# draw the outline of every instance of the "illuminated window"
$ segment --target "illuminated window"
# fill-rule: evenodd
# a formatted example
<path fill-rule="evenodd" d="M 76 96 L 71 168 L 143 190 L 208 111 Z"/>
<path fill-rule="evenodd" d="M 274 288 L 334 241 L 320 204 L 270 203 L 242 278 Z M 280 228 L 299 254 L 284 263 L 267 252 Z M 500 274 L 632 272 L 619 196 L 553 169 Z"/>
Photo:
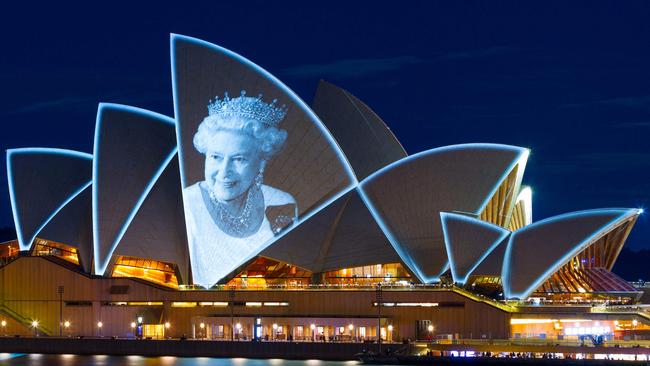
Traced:
<path fill-rule="evenodd" d="M 222 307 L 226 307 L 230 304 L 227 302 L 198 302 L 199 306 L 207 306 Z"/>
<path fill-rule="evenodd" d="M 392 263 L 390 264 L 380 264 L 358 267 L 342 269 L 325 273 L 326 282 L 330 284 L 343 285 L 372 285 L 377 283 L 394 282 L 402 281 L 411 277 L 408 273 L 399 263 Z"/>
<path fill-rule="evenodd" d="M 287 302 L 264 302 L 263 305 L 266 306 L 289 306 L 289 303 Z"/>
<path fill-rule="evenodd" d="M 35 241 L 35 245 L 32 252 L 32 255 L 37 256 L 52 256 L 60 258 L 72 263 L 79 265 L 79 261 L 77 249 L 71 246 L 64 244 L 37 238 Z"/>
<path fill-rule="evenodd" d="M 0 266 L 6 265 L 8 263 L 12 260 L 18 257 L 19 253 L 19 243 L 15 240 L 7 242 L 3 243 L 0 243 Z"/>
<path fill-rule="evenodd" d="M 224 325 L 220 324 L 218 325 L 212 325 L 212 338 L 224 338 Z"/>
<path fill-rule="evenodd" d="M 393 307 L 391 306 L 404 307 L 435 307 L 439 306 L 439 303 L 419 302 L 400 302 L 394 303 L 390 302 L 392 303 L 382 303 L 382 306 L 386 306 Z M 377 306 L 377 302 L 373 302 L 373 306 L 375 307 Z"/>
<path fill-rule="evenodd" d="M 162 324 L 144 324 L 143 327 L 143 337 L 147 338 L 158 339 L 164 339 L 164 325 Z"/>
<path fill-rule="evenodd" d="M 309 285 L 312 273 L 290 264 L 263 257 L 258 257 L 225 286 L 229 288 L 260 288 L 262 289 L 272 287 L 299 287 Z"/>
<path fill-rule="evenodd" d="M 171 306 L 174 307 L 180 307 L 185 308 L 194 307 L 198 306 L 196 302 L 172 302 Z"/>
<path fill-rule="evenodd" d="M 162 306 L 164 302 L 160 301 L 156 302 L 148 301 L 146 302 L 128 302 L 127 305 L 130 306 Z"/>
<path fill-rule="evenodd" d="M 163 302 L 161 301 L 139 301 L 127 302 L 117 301 L 115 302 L 102 302 L 101 305 L 104 306 L 163 306 Z"/>
<path fill-rule="evenodd" d="M 165 286 L 178 289 L 178 282 L 174 264 L 154 260 L 125 256 L 120 256 L 117 260 L 112 275 L 114 277 L 134 277 Z"/>

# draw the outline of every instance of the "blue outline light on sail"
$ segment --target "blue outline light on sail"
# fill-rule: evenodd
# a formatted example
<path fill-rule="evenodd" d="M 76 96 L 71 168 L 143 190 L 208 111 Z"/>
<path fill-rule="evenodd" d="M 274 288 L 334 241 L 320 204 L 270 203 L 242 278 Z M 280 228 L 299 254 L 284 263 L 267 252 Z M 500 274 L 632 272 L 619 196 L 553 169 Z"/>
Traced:
<path fill-rule="evenodd" d="M 486 257 L 496 249 L 511 232 L 497 225 L 456 213 L 440 212 L 443 235 L 448 256 L 452 277 L 454 281 L 460 284 L 465 284 L 473 271 L 484 261 Z M 491 230 L 499 233 L 499 237 L 492 243 L 488 247 L 462 278 L 458 274 L 455 267 L 455 261 L 453 257 L 453 253 L 450 246 L 450 241 L 448 237 L 448 232 L 446 222 L 447 217 L 452 217 L 456 219 L 470 223 L 474 225 L 487 227 Z"/>
<path fill-rule="evenodd" d="M 231 58 L 250 68 L 268 80 L 276 87 L 286 94 L 296 106 L 301 109 L 320 130 L 323 136 L 327 139 L 345 170 L 350 183 L 339 192 L 316 207 L 302 214 L 294 225 L 285 229 L 282 233 L 261 246 L 257 251 L 242 262 L 243 263 L 251 259 L 265 249 L 299 225 L 332 203 L 358 186 L 358 181 L 350 163 L 338 144 L 329 131 L 316 115 L 292 90 L 270 73 L 251 61 L 232 51 L 200 39 L 176 34 L 170 34 L 170 50 L 172 74 L 172 86 L 175 118 L 179 117 L 178 94 L 175 69 L 176 71 L 176 41 L 180 40 L 207 48 Z M 180 124 L 176 123 L 176 130 L 181 181 L 181 188 L 185 189 L 186 181 L 184 167 L 183 146 L 180 133 Z"/>
<path fill-rule="evenodd" d="M 29 250 L 33 241 L 40 231 L 71 201 L 91 184 L 92 180 L 85 183 L 77 189 L 57 207 L 35 231 L 34 235 L 27 241 L 25 240 L 21 222 L 19 218 L 20 214 L 16 200 L 13 179 L 13 166 L 11 158 L 14 154 L 45 154 L 60 155 L 90 160 L 93 160 L 93 155 L 82 152 L 64 149 L 33 147 L 31 148 L 20 148 L 7 150 L 6 162 L 7 166 L 7 176 L 10 199 L 19 247 L 21 251 Z"/>
<path fill-rule="evenodd" d="M 103 275 L 110 261 L 112 255 L 144 201 L 165 169 L 177 152 L 177 146 L 173 147 L 154 174 L 130 212 L 120 229 L 105 258 L 99 258 L 100 254 L 99 222 L 98 203 L 98 187 L 97 183 L 98 175 L 98 163 L 100 158 L 99 154 L 101 135 L 102 116 L 104 109 L 110 109 L 127 112 L 144 116 L 151 118 L 159 122 L 174 125 L 176 124 L 175 120 L 169 117 L 151 111 L 130 106 L 110 103 L 100 103 L 98 107 L 94 140 L 94 154 L 96 158 L 93 162 L 93 189 L 92 193 L 93 221 L 94 274 Z"/>
<path fill-rule="evenodd" d="M 595 239 L 603 234 L 609 228 L 616 223 L 633 215 L 638 215 L 641 213 L 639 209 L 615 208 L 601 209 L 587 210 L 568 213 L 548 218 L 529 225 L 512 233 L 509 240 L 504 259 L 502 270 L 502 280 L 504 291 L 504 297 L 507 299 L 515 298 L 520 299 L 525 299 L 540 286 L 549 277 L 565 264 L 574 256 L 582 250 Z M 519 293 L 511 293 L 511 260 L 513 244 L 516 235 L 520 233 L 542 225 L 564 220 L 569 218 L 584 217 L 609 213 L 618 213 L 618 216 L 596 230 L 576 245 L 572 247 L 532 282 L 527 289 Z"/>
<path fill-rule="evenodd" d="M 436 282 L 440 280 L 440 276 L 450 267 L 448 261 L 440 273 L 435 276 L 428 277 L 424 275 L 422 271 L 415 263 L 413 259 L 401 245 L 375 207 L 367 196 L 364 187 L 370 182 L 389 171 L 397 167 L 419 158 L 430 155 L 448 151 L 462 150 L 472 148 L 497 148 L 503 150 L 520 152 L 517 156 L 511 163 L 488 194 L 485 199 L 480 205 L 476 213 L 478 215 L 489 202 L 496 191 L 517 164 L 525 162 L 529 154 L 529 150 L 524 148 L 509 145 L 485 143 L 472 143 L 468 144 L 462 144 L 445 146 L 424 151 L 406 157 L 392 163 L 384 167 L 370 175 L 359 183 L 359 190 L 363 201 L 377 222 L 383 232 L 404 263 L 409 267 L 420 281 L 424 283 Z"/>

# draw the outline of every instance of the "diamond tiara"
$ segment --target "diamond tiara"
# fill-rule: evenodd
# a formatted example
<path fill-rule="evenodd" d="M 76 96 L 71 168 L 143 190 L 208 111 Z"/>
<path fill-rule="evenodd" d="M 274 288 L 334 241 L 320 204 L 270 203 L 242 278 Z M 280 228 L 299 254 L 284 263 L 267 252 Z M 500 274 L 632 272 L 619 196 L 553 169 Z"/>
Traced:
<path fill-rule="evenodd" d="M 209 101 L 207 108 L 209 116 L 215 116 L 223 118 L 227 118 L 236 117 L 245 119 L 258 121 L 271 127 L 277 127 L 279 123 L 283 120 L 287 113 L 287 106 L 283 105 L 279 107 L 275 105 L 278 99 L 274 99 L 271 103 L 265 103 L 262 99 L 262 93 L 255 97 L 246 97 L 246 90 L 242 90 L 240 97 L 230 98 L 226 91 L 222 100 L 215 96 L 215 101 Z"/>

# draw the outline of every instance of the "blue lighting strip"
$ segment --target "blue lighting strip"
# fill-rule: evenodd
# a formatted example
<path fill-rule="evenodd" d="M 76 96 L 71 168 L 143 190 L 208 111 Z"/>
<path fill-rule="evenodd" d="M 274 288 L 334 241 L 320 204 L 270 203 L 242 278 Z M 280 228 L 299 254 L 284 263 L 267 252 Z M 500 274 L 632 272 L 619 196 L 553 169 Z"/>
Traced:
<path fill-rule="evenodd" d="M 502 264 L 501 277 L 502 281 L 503 293 L 505 299 L 511 299 L 512 297 L 510 294 L 510 282 L 511 268 L 512 247 L 513 237 L 515 236 L 513 231 L 508 240 Z"/>
<path fill-rule="evenodd" d="M 399 242 L 392 233 L 392 231 L 385 222 L 372 202 L 367 196 L 365 192 L 360 185 L 357 189 L 362 200 L 382 231 L 393 247 L 404 264 L 408 266 L 421 283 L 427 283 L 439 281 L 439 277 L 426 277 L 422 272 L 408 252 L 404 250 Z"/>
<path fill-rule="evenodd" d="M 574 256 L 599 237 L 614 229 L 620 221 L 625 220 L 634 215 L 640 215 L 643 210 L 635 209 L 615 209 L 600 209 L 580 211 L 559 215 L 536 222 L 512 233 L 509 240 L 504 259 L 502 271 L 502 279 L 504 290 L 504 295 L 506 299 L 525 299 L 540 286 L 547 279 L 556 272 Z M 572 247 L 553 264 L 546 269 L 525 291 L 518 293 L 511 293 L 511 269 L 512 251 L 515 244 L 514 240 L 519 233 L 541 226 L 550 224 L 571 218 L 582 217 L 586 217 L 601 214 L 611 214 L 616 213 L 618 216 L 599 228 L 578 244 Z"/>
<path fill-rule="evenodd" d="M 496 249 L 511 232 L 499 226 L 476 219 L 463 215 L 452 213 L 442 212 L 440 213 L 446 250 L 447 250 L 452 277 L 454 281 L 460 284 L 465 284 L 473 271 L 484 261 L 486 257 Z M 455 261 L 452 250 L 447 227 L 447 220 L 454 220 L 463 221 L 471 225 L 484 227 L 491 231 L 499 233 L 499 237 L 492 243 L 488 247 L 471 268 L 462 277 L 457 271 L 455 265 Z"/>
<path fill-rule="evenodd" d="M 157 113 L 142 109 L 123 105 L 107 103 L 100 103 L 98 108 L 94 140 L 94 154 L 96 158 L 93 162 L 93 186 L 92 195 L 93 217 L 93 227 L 94 267 L 94 273 L 98 275 L 104 275 L 112 255 L 144 201 L 165 169 L 176 154 L 177 148 L 173 147 L 161 164 L 144 190 L 129 214 L 112 244 L 105 258 L 100 258 L 100 245 L 101 241 L 99 233 L 98 186 L 98 177 L 99 171 L 98 163 L 101 158 L 100 153 L 100 148 L 102 124 L 102 116 L 105 109 L 116 110 L 144 116 L 161 123 L 165 123 L 174 126 L 176 121 L 171 118 Z"/>
<path fill-rule="evenodd" d="M 497 149 L 516 152 L 517 156 L 497 182 L 485 200 L 478 208 L 476 215 L 485 207 L 498 188 L 507 177 L 515 166 L 526 159 L 529 153 L 528 149 L 507 145 L 483 143 L 475 143 L 471 144 L 466 144 L 452 145 L 428 150 L 412 155 L 406 157 L 390 164 L 375 172 L 359 183 L 359 191 L 362 199 L 387 238 L 402 260 L 412 271 L 421 282 L 425 283 L 436 282 L 440 280 L 440 276 L 450 267 L 448 262 L 437 276 L 429 277 L 425 276 L 410 254 L 406 251 L 395 237 L 392 231 L 381 216 L 378 210 L 368 197 L 365 191 L 365 186 L 377 178 L 397 167 L 408 163 L 413 160 L 431 155 L 449 151 L 472 149 Z"/>
<path fill-rule="evenodd" d="M 252 259 L 275 242 L 277 241 L 295 229 L 300 225 L 304 223 L 312 217 L 320 212 L 324 208 L 355 189 L 357 187 L 352 187 L 337 194 L 317 210 L 311 210 L 307 213 L 302 216 L 294 225 L 284 230 L 279 234 L 271 239 L 263 245 L 261 246 L 259 250 L 245 259 L 240 263 L 245 263 Z"/>
<path fill-rule="evenodd" d="M 6 158 L 8 185 L 12 210 L 19 246 L 21 251 L 29 250 L 33 241 L 38 234 L 52 219 L 62 209 L 80 193 L 90 185 L 92 181 L 85 183 L 79 187 L 58 207 L 46 219 L 37 229 L 34 234 L 25 241 L 25 235 L 21 224 L 19 208 L 17 204 L 15 190 L 13 175 L 13 167 L 12 156 L 20 154 L 36 154 L 59 155 L 88 160 L 93 160 L 93 156 L 89 154 L 81 152 L 69 150 L 52 148 L 20 148 L 7 150 L 7 154 Z"/>

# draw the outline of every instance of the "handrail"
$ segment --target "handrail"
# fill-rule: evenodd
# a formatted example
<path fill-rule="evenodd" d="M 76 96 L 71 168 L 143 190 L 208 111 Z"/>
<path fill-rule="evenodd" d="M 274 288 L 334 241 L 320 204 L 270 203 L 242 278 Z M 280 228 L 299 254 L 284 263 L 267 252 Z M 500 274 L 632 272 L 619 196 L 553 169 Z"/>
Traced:
<path fill-rule="evenodd" d="M 240 291 L 281 290 L 357 290 L 362 289 L 371 290 L 375 290 L 379 284 L 383 290 L 389 291 L 394 290 L 398 291 L 405 290 L 452 290 L 452 285 L 436 284 L 400 284 L 384 282 L 379 283 L 365 284 L 293 284 L 289 285 L 285 284 L 277 284 L 257 285 L 237 286 L 219 285 L 209 288 L 205 288 L 198 285 L 179 285 L 179 290 L 184 291 L 229 291 L 233 290 Z"/>
<path fill-rule="evenodd" d="M 32 328 L 32 320 L 25 317 L 13 310 L 9 308 L 5 305 L 0 305 L 0 313 L 1 313 L 15 320 L 27 328 Z M 37 329 L 42 333 L 47 336 L 52 336 L 53 332 L 50 329 L 39 324 Z"/>
<path fill-rule="evenodd" d="M 11 256 L 5 257 L 1 257 L 0 260 L 0 268 L 1 268 L 9 264 L 15 260 L 21 255 L 18 254 L 16 254 Z"/>
<path fill-rule="evenodd" d="M 478 302 L 482 302 L 497 308 L 503 311 L 511 313 L 517 311 L 517 309 L 507 304 L 499 302 L 495 300 L 486 297 L 482 297 L 478 295 L 466 290 L 459 287 L 453 287 L 453 291 L 458 293 L 473 300 Z"/>

